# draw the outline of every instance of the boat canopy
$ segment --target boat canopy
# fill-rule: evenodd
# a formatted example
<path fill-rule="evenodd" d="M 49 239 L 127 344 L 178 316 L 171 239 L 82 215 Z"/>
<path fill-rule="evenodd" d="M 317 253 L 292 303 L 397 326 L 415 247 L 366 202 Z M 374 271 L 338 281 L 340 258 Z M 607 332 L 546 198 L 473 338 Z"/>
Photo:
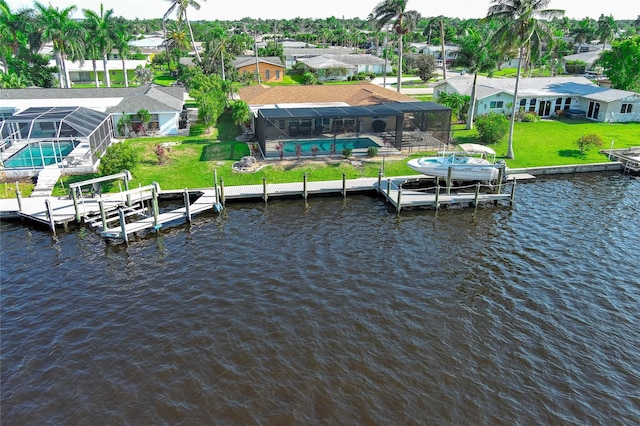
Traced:
<path fill-rule="evenodd" d="M 490 155 L 494 156 L 496 155 L 495 151 L 491 148 L 487 146 L 479 144 L 469 143 L 465 143 L 458 146 L 467 153 L 473 153 Z"/>

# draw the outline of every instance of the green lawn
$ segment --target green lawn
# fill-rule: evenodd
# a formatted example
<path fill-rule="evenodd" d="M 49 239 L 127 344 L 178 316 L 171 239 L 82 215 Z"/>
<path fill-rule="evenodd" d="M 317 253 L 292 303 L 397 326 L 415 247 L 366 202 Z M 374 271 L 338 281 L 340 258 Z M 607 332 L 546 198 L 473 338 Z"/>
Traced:
<path fill-rule="evenodd" d="M 271 183 L 301 181 L 306 172 L 310 181 L 341 179 L 343 172 L 348 178 L 375 177 L 382 166 L 382 159 L 358 158 L 361 164 L 354 166 L 349 162 L 337 157 L 331 160 L 303 161 L 262 161 L 265 167 L 254 173 L 247 174 L 232 172 L 232 164 L 244 156 L 249 155 L 249 148 L 246 143 L 236 141 L 239 130 L 227 113 L 211 135 L 205 135 L 201 126 L 192 126 L 192 135 L 187 137 L 138 138 L 126 142 L 134 145 L 141 155 L 141 162 L 131 171 L 134 178 L 131 186 L 146 185 L 156 180 L 163 189 L 201 188 L 212 186 L 214 170 L 223 179 L 226 185 L 261 184 L 263 176 Z M 509 167 L 514 168 L 571 164 L 582 164 L 609 161 L 595 148 L 584 156 L 579 155 L 575 142 L 582 134 L 597 133 L 605 142 L 605 150 L 614 140 L 614 148 L 624 148 L 639 145 L 640 123 L 618 124 L 605 124 L 579 120 L 546 120 L 533 123 L 516 123 L 514 135 L 514 150 L 516 158 L 506 161 Z M 408 158 L 387 157 L 384 161 L 385 175 L 391 176 L 416 174 L 405 165 Z M 454 125 L 453 134 L 456 143 L 480 143 L 476 129 L 467 132 L 463 125 Z M 164 165 L 159 163 L 154 151 L 156 144 L 170 142 L 178 144 L 169 148 L 168 160 Z M 87 179 L 94 176 L 74 176 L 63 178 L 54 191 L 54 195 L 64 195 L 69 183 Z M 500 158 L 507 154 L 507 137 L 493 147 Z M 0 197 L 15 197 L 15 184 L 5 184 L 5 191 L 0 191 Z M 21 186 L 22 196 L 28 196 L 33 185 L 26 183 Z M 422 156 L 427 153 L 413 153 L 410 158 Z"/>
<path fill-rule="evenodd" d="M 513 143 L 515 159 L 507 160 L 507 165 L 512 168 L 575 164 L 582 164 L 608 161 L 605 155 L 599 153 L 597 149 L 590 150 L 585 156 L 580 156 L 575 142 L 580 136 L 588 134 L 598 134 L 604 142 L 603 149 L 609 149 L 612 140 L 615 148 L 625 148 L 640 145 L 640 123 L 614 124 L 597 123 L 585 120 L 553 119 L 530 123 L 515 123 Z M 464 130 L 464 125 L 455 125 L 453 134 L 455 139 L 458 143 L 480 143 L 476 129 L 470 131 Z M 500 142 L 493 147 L 499 157 L 506 156 L 508 144 L 506 135 Z"/>

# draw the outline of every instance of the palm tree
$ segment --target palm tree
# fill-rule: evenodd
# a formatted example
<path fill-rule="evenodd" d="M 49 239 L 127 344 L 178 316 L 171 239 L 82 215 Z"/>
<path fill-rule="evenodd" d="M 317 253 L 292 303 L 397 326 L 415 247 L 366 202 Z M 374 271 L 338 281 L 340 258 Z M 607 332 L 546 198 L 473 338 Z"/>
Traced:
<path fill-rule="evenodd" d="M 459 45 L 460 48 L 454 62 L 456 66 L 464 67 L 468 72 L 473 73 L 473 82 L 469 110 L 469 114 L 467 121 L 466 129 L 471 130 L 473 127 L 473 122 L 475 117 L 475 113 L 477 85 L 477 73 L 481 71 L 489 71 L 494 68 L 494 64 L 490 60 L 486 48 L 488 44 L 486 38 L 482 36 L 479 31 L 472 29 L 468 29 L 465 37 L 461 38 Z"/>
<path fill-rule="evenodd" d="M 193 33 L 187 14 L 187 9 L 191 7 L 196 10 L 199 10 L 201 6 L 196 0 L 166 0 L 172 3 L 167 11 L 164 15 L 162 20 L 163 26 L 169 15 L 173 13 L 174 10 L 176 10 L 178 18 L 178 22 L 186 22 L 189 32 L 191 40 L 192 47 L 199 63 L 201 59 L 195 43 Z M 205 1 L 207 0 L 200 0 Z"/>
<path fill-rule="evenodd" d="M 7 58 L 17 55 L 20 47 L 27 45 L 27 38 L 30 32 L 33 21 L 33 9 L 23 9 L 13 13 L 5 0 L 0 0 L 0 71 L 8 72 L 8 63 Z"/>
<path fill-rule="evenodd" d="M 59 68 L 60 88 L 67 88 L 71 87 L 68 69 L 66 66 L 66 56 L 78 57 L 83 50 L 84 46 L 79 25 L 71 18 L 72 13 L 76 10 L 76 6 L 70 6 L 61 10 L 50 5 L 47 7 L 35 1 L 34 6 L 38 13 L 37 23 L 39 30 L 41 39 L 45 41 L 52 41 L 54 57 Z"/>
<path fill-rule="evenodd" d="M 171 70 L 171 58 L 173 54 L 179 56 L 182 51 L 188 50 L 189 46 L 189 42 L 186 34 L 181 24 L 172 22 L 170 28 L 166 30 L 165 42 L 165 46 L 167 54 L 168 66 Z"/>
<path fill-rule="evenodd" d="M 96 88 L 100 86 L 99 78 L 97 70 L 97 60 L 101 59 L 101 55 L 100 48 L 98 44 L 94 38 L 89 38 L 86 45 L 85 50 L 86 57 L 91 60 L 94 76 L 94 83 Z"/>
<path fill-rule="evenodd" d="M 87 9 L 83 9 L 83 13 L 86 19 L 86 24 L 90 32 L 91 36 L 98 48 L 101 55 L 102 55 L 105 80 L 107 87 L 111 87 L 108 65 L 108 54 L 113 46 L 113 41 L 115 37 L 114 22 L 112 18 L 114 12 L 112 8 L 105 12 L 101 3 L 99 13 Z"/>
<path fill-rule="evenodd" d="M 381 29 L 388 24 L 392 24 L 394 31 L 398 36 L 399 41 L 398 46 L 398 52 L 397 91 L 401 92 L 401 83 L 403 63 L 403 36 L 415 28 L 416 24 L 419 20 L 419 13 L 416 11 L 406 11 L 406 8 L 408 0 L 382 0 L 374 9 L 372 15 L 377 22 L 378 29 Z"/>
<path fill-rule="evenodd" d="M 572 31 L 575 42 L 579 44 L 577 51 L 579 54 L 583 43 L 592 38 L 596 30 L 594 22 L 592 19 L 587 17 L 579 21 L 576 27 Z"/>
<path fill-rule="evenodd" d="M 606 16 L 602 13 L 599 18 L 597 23 L 598 27 L 596 33 L 601 40 L 603 47 L 603 51 L 606 47 L 606 42 L 613 38 L 617 30 L 617 24 L 612 15 Z"/>
<path fill-rule="evenodd" d="M 129 43 L 136 38 L 129 33 L 123 26 L 119 26 L 116 30 L 114 42 L 114 47 L 118 52 L 118 54 L 121 60 L 124 77 L 124 81 L 125 87 L 129 87 L 129 82 L 128 75 L 126 67 L 126 59 L 128 59 L 134 51 Z"/>
<path fill-rule="evenodd" d="M 501 24 L 492 38 L 492 41 L 502 47 L 502 51 L 516 47 L 520 50 L 514 91 L 508 146 L 507 158 L 511 159 L 515 157 L 513 149 L 513 134 L 516 114 L 519 103 L 517 98 L 522 64 L 525 57 L 525 48 L 534 56 L 538 55 L 543 41 L 551 38 L 551 29 L 539 19 L 549 19 L 562 16 L 565 11 L 556 9 L 545 9 L 551 0 L 492 0 L 486 19 L 499 21 Z"/>

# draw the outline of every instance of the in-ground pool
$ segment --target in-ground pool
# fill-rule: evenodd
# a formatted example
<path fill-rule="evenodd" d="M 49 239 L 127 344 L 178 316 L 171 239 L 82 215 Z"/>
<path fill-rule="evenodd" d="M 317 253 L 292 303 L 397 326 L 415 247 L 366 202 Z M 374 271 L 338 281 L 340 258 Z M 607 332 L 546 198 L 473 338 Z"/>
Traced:
<path fill-rule="evenodd" d="M 284 146 L 284 154 L 295 154 L 296 150 L 296 145 L 300 145 L 302 155 L 312 155 L 314 151 L 314 147 L 317 147 L 317 154 L 330 154 L 332 150 L 331 147 L 334 142 L 334 139 L 297 140 L 287 140 Z M 371 146 L 378 147 L 380 146 L 371 139 L 366 137 L 359 137 L 357 138 L 343 138 L 335 140 L 335 153 L 341 154 L 344 148 L 353 149 L 366 149 Z"/>
<path fill-rule="evenodd" d="M 31 143 L 6 160 L 4 164 L 6 168 L 37 167 L 42 167 L 60 162 L 66 156 L 77 146 L 78 142 L 72 141 L 55 142 L 49 141 L 37 143 Z"/>

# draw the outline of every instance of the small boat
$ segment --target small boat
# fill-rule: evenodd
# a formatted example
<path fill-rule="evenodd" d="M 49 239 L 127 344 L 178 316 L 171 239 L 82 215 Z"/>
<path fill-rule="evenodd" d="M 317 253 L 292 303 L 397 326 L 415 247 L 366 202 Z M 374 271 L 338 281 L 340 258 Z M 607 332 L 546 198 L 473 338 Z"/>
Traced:
<path fill-rule="evenodd" d="M 492 149 L 483 145 L 475 144 L 460 144 L 461 151 L 442 152 L 440 155 L 432 157 L 423 157 L 410 160 L 407 164 L 409 167 L 423 174 L 430 176 L 448 178 L 450 168 L 452 181 L 474 181 L 489 182 L 497 180 L 499 176 L 499 168 L 504 167 L 504 163 L 495 163 L 495 151 Z M 492 158 L 492 161 L 487 160 L 488 156 Z M 506 178 L 506 174 L 502 178 Z"/>

